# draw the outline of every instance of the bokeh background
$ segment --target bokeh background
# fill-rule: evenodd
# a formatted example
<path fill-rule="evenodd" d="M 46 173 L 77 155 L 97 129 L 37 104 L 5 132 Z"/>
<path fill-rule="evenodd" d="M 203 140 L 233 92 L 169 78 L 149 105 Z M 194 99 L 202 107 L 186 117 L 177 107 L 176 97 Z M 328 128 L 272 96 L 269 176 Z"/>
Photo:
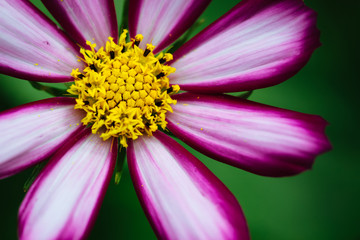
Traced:
<path fill-rule="evenodd" d="M 307 113 L 321 115 L 330 123 L 327 129 L 327 133 L 333 145 L 333 150 L 318 157 L 312 169 L 295 177 L 277 178 L 261 177 L 210 159 L 190 149 L 203 162 L 225 183 L 238 199 L 247 218 L 252 239 L 274 239 L 278 240 L 299 239 L 360 239 L 360 204 L 359 111 L 359 46 L 359 21 L 360 5 L 358 1 L 349 1 L 342 3 L 338 1 L 316 0 L 312 1 L 308 0 L 306 4 L 318 12 L 318 26 L 321 31 L 322 47 L 316 50 L 308 64 L 296 76 L 277 86 L 255 91 L 250 99 L 259 102 Z M 120 185 L 111 182 L 97 220 L 89 238 L 94 239 L 156 239 L 137 199 L 127 168 L 125 168 Z M 24 196 L 23 185 L 31 173 L 31 169 L 20 174 L 0 181 L 0 239 L 17 239 L 17 210 Z M 32 101 L 50 97 L 50 95 L 33 89 L 28 82 L 1 75 L 0 80 L 0 106 L 3 110 Z M 229 10 L 240 1 L 214 0 L 201 17 L 205 21 L 201 28 L 206 26 Z M 122 10 L 122 1 L 116 0 L 119 16 Z M 41 9 L 48 13 L 39 1 L 32 1 Z"/>

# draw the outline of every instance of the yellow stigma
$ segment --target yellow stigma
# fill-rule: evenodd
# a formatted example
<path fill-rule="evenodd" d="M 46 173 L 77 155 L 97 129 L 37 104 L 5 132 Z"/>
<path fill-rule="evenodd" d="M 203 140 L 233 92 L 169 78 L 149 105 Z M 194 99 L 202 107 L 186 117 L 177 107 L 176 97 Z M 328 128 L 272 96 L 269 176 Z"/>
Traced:
<path fill-rule="evenodd" d="M 143 37 L 139 34 L 129 42 L 126 42 L 127 30 L 124 30 L 117 45 L 110 36 L 105 48 L 95 51 L 96 44 L 87 42 L 91 50 L 80 49 L 86 66 L 82 72 L 74 68 L 71 74 L 74 78 L 74 83 L 67 92 L 77 96 L 75 109 L 82 109 L 86 112 L 86 116 L 82 120 L 82 124 L 91 126 L 93 134 L 101 132 L 101 137 L 105 140 L 111 137 L 119 137 L 121 145 L 127 148 L 127 139 L 135 139 L 144 134 L 151 136 L 153 132 L 157 130 L 159 126 L 165 130 L 167 123 L 164 117 L 167 111 L 173 112 L 170 104 L 176 104 L 176 100 L 171 99 L 170 95 L 179 91 L 179 85 L 169 85 L 168 75 L 174 72 L 175 68 L 163 64 L 172 59 L 172 55 L 161 53 L 154 57 L 153 51 L 155 47 L 151 44 L 147 44 L 146 50 L 140 49 L 138 46 Z"/>

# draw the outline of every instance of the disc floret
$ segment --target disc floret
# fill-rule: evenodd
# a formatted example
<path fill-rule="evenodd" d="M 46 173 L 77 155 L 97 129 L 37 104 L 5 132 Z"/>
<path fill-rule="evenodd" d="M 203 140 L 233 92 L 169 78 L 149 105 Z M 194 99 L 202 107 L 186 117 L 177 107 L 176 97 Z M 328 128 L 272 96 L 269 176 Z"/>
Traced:
<path fill-rule="evenodd" d="M 152 53 L 155 47 L 151 44 L 147 44 L 146 50 L 138 47 L 142 38 L 140 34 L 126 43 L 127 30 L 123 30 L 117 45 L 110 36 L 104 50 L 103 46 L 96 51 L 96 44 L 86 41 L 91 50 L 81 49 L 82 59 L 86 66 L 84 70 L 74 69 L 71 74 L 74 78 L 74 83 L 67 92 L 77 96 L 75 109 L 83 109 L 87 115 L 82 119 L 82 123 L 91 127 L 92 133 L 98 133 L 105 140 L 111 137 L 119 137 L 121 145 L 127 147 L 127 139 L 135 139 L 144 134 L 150 135 L 160 127 L 165 130 L 167 123 L 164 117 L 167 111 L 172 112 L 171 104 L 176 104 L 176 100 L 172 99 L 171 95 L 179 91 L 179 85 L 170 86 L 168 75 L 174 72 L 175 68 L 168 66 L 166 62 L 172 60 L 172 55 L 168 53 L 161 53 L 156 56 Z"/>

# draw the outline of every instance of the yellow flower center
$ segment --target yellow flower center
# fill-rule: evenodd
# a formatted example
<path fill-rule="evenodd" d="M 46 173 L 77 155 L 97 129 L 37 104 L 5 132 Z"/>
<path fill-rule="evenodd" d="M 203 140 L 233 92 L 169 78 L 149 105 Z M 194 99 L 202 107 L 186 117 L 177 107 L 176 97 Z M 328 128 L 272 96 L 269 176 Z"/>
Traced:
<path fill-rule="evenodd" d="M 82 118 L 82 123 L 91 127 L 93 133 L 101 133 L 100 137 L 105 140 L 111 137 L 119 137 L 122 146 L 127 147 L 127 139 L 136 139 L 145 133 L 150 136 L 160 127 L 165 130 L 167 123 L 164 117 L 167 111 L 173 112 L 170 104 L 176 104 L 176 100 L 171 99 L 170 95 L 179 91 L 179 85 L 174 85 L 170 86 L 168 75 L 176 70 L 174 68 L 163 64 L 172 59 L 172 55 L 168 53 L 165 54 L 161 53 L 156 56 L 153 53 L 154 45 L 148 44 L 145 50 L 139 48 L 138 46 L 143 37 L 139 34 L 129 42 L 126 42 L 127 30 L 124 30 L 117 45 L 110 36 L 105 48 L 95 51 L 96 44 L 86 42 L 92 50 L 80 49 L 86 66 L 82 72 L 74 68 L 71 74 L 74 78 L 74 83 L 67 92 L 77 96 L 75 109 L 83 109 L 86 113 L 86 117 Z"/>

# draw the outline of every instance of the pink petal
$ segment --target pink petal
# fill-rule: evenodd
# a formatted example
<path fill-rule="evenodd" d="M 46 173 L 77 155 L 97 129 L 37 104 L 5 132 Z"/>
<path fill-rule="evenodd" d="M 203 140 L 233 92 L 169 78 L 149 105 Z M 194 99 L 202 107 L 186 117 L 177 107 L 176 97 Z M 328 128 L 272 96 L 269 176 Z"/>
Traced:
<path fill-rule="evenodd" d="M 90 131 L 84 131 L 83 133 L 74 138 L 61 148 L 51 160 L 32 185 L 25 197 L 19 209 L 19 238 L 23 240 L 28 239 L 83 239 L 89 232 L 98 212 L 113 171 L 116 159 L 117 147 L 117 143 L 116 139 L 111 139 L 107 141 L 103 141 L 98 135 L 90 134 Z"/>
<path fill-rule="evenodd" d="M 236 199 L 221 181 L 214 175 L 197 159 L 171 138 L 160 132 L 156 132 L 153 137 L 144 136 L 130 143 L 128 150 L 128 160 L 129 168 L 137 194 L 147 216 L 159 239 L 249 239 L 249 235 L 246 222 L 241 209 Z"/>
<path fill-rule="evenodd" d="M 277 84 L 291 77 L 303 67 L 309 59 L 312 53 L 319 45 L 319 32 L 316 26 L 316 13 L 304 5 L 302 0 L 243 0 L 229 12 L 185 44 L 175 52 L 173 65 L 177 70 L 171 76 L 171 83 L 180 85 L 181 90 L 216 93 L 227 92 L 232 92 L 262 88 Z"/>
<path fill-rule="evenodd" d="M 1 134 L 0 143 L 0 179 L 14 174 L 49 157 L 52 154 L 61 146 L 76 134 L 79 130 L 83 129 L 81 119 L 85 116 L 81 110 L 74 110 L 75 99 L 70 98 L 58 97 L 39 101 L 17 107 L 1 113 L 0 116 L 0 130 Z"/>
<path fill-rule="evenodd" d="M 139 0 L 130 1 L 129 10 L 129 30 L 132 37 L 133 37 L 137 34 L 142 34 L 144 37 L 140 46 L 145 49 L 147 43 L 151 43 L 156 46 L 155 53 L 160 51 L 169 45 L 182 35 L 195 21 L 205 9 L 210 2 L 210 0 L 185 0 L 181 1 L 175 0 L 159 0 L 153 1 Z"/>
<path fill-rule="evenodd" d="M 267 176 L 285 176 L 297 174 L 311 167 L 317 155 L 329 150 L 331 146 L 324 132 L 327 123 L 319 116 L 305 114 L 277 108 L 229 96 L 220 95 L 216 96 L 198 95 L 188 93 L 175 96 L 178 102 L 173 108 L 174 112 L 167 115 L 168 129 L 190 146 L 204 154 L 218 160 L 254 173 Z"/>
<path fill-rule="evenodd" d="M 72 81 L 70 74 L 73 68 L 82 68 L 83 64 L 78 61 L 79 49 L 62 31 L 28 1 L 23 1 L 5 0 L 0 2 L 0 29 L 1 33 L 0 38 L 0 72 L 12 76 L 30 80 L 46 82 L 63 82 Z"/>
<path fill-rule="evenodd" d="M 71 37 L 84 47 L 87 47 L 86 40 L 90 41 L 97 44 L 97 48 L 104 46 L 109 36 L 113 37 L 115 42 L 118 40 L 118 29 L 115 9 L 113 0 L 93 0 L 90 2 L 87 0 L 68 0 L 64 1 L 54 0 L 42 0 L 43 3 L 59 23 Z"/>

